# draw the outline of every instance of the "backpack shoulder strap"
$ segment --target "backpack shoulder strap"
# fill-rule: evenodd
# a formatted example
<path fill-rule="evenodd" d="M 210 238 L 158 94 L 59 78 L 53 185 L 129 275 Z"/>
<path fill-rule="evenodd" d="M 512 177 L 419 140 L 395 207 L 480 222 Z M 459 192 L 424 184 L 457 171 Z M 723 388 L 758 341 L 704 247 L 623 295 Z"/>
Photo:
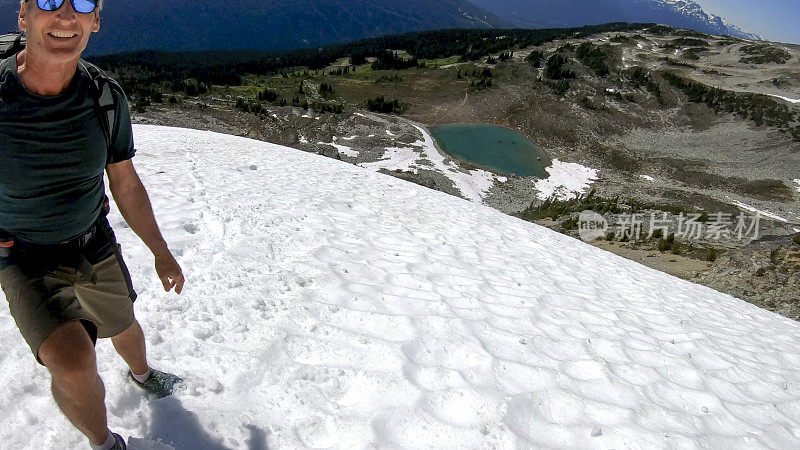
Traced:
<path fill-rule="evenodd" d="M 0 60 L 5 59 L 17 53 L 25 48 L 26 42 L 25 33 L 11 33 L 0 36 Z"/>
<path fill-rule="evenodd" d="M 98 116 L 106 139 L 107 148 L 109 151 L 116 137 L 117 123 L 117 116 L 118 102 L 124 99 L 124 92 L 117 82 L 111 78 L 103 71 L 93 64 L 81 59 L 79 62 L 80 67 L 88 74 L 91 80 L 91 94 L 94 100 Z"/>

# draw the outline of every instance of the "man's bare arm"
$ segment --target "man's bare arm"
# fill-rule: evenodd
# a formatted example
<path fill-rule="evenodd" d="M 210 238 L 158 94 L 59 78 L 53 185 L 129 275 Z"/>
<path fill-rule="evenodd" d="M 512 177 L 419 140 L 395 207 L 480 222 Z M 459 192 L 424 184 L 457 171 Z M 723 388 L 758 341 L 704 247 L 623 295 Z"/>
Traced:
<path fill-rule="evenodd" d="M 131 228 L 151 251 L 155 258 L 156 271 L 163 284 L 165 290 L 170 291 L 173 287 L 179 295 L 184 285 L 184 278 L 180 267 L 169 250 L 167 244 L 158 227 L 147 192 L 136 171 L 131 160 L 121 162 L 107 165 L 106 170 L 109 182 L 109 189 L 123 217 Z"/>

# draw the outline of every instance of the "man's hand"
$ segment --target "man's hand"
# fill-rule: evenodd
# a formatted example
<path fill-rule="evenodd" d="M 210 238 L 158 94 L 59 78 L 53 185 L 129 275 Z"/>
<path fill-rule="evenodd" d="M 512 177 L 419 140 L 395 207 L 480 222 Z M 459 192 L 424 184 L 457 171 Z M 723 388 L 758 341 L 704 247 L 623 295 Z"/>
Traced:
<path fill-rule="evenodd" d="M 180 266 L 171 253 L 168 251 L 162 254 L 155 255 L 155 268 L 158 276 L 161 281 L 164 288 L 167 292 L 174 288 L 177 294 L 181 294 L 185 280 Z"/>

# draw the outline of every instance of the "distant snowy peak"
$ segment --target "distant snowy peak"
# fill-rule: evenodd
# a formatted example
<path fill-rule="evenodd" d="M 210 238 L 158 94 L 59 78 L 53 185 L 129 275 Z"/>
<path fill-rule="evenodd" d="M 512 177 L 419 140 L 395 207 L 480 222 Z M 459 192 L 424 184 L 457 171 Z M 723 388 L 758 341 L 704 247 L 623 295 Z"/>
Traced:
<path fill-rule="evenodd" d="M 726 34 L 754 40 L 764 40 L 764 38 L 756 34 L 747 32 L 723 18 L 707 12 L 698 4 L 694 1 L 678 0 L 649 0 L 650 2 L 663 5 L 670 8 L 676 12 L 702 24 L 707 25 L 710 30 L 717 30 L 716 34 Z"/>
<path fill-rule="evenodd" d="M 678 11 L 682 12 L 689 15 L 694 15 L 700 18 L 707 19 L 705 18 L 717 17 L 706 13 L 705 13 L 701 6 L 692 1 L 678 0 L 649 0 L 655 3 L 659 3 L 667 5 Z"/>
<path fill-rule="evenodd" d="M 614 22 L 647 23 L 658 23 L 673 27 L 689 29 L 709 34 L 731 35 L 748 39 L 763 39 L 758 35 L 746 32 L 722 18 L 708 13 L 697 2 L 690 0 L 468 0 L 472 3 L 513 23 L 517 26 L 529 28 L 573 27 Z"/>
<path fill-rule="evenodd" d="M 728 31 L 727 34 L 753 40 L 765 40 L 765 38 L 758 34 L 746 32 L 737 26 L 731 23 L 723 18 L 722 21 Z"/>

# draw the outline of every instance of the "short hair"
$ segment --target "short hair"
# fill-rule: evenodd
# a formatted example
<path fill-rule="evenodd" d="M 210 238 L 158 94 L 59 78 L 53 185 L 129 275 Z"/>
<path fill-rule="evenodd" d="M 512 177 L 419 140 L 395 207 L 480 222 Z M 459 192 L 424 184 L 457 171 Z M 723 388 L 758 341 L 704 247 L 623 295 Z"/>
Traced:
<path fill-rule="evenodd" d="M 104 0 L 97 0 L 97 4 L 96 11 L 99 12 L 103 9 L 104 4 Z M 21 0 L 22 3 L 26 3 L 30 0 Z M 66 1 L 68 0 L 64 0 Z"/>

